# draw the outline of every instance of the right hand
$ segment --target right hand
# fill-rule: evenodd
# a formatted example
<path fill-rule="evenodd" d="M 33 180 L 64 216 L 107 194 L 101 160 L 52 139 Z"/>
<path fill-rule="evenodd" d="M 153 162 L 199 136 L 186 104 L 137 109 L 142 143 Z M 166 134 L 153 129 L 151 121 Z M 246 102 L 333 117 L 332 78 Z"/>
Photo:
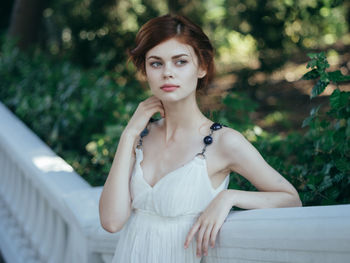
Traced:
<path fill-rule="evenodd" d="M 164 119 L 165 115 L 165 110 L 164 110 L 162 102 L 157 97 L 153 96 L 151 96 L 145 100 L 139 103 L 139 104 L 133 115 L 129 121 L 124 131 L 125 132 L 134 136 L 138 136 L 144 129 L 147 125 L 150 119 L 155 113 L 160 112 L 161 115 Z"/>

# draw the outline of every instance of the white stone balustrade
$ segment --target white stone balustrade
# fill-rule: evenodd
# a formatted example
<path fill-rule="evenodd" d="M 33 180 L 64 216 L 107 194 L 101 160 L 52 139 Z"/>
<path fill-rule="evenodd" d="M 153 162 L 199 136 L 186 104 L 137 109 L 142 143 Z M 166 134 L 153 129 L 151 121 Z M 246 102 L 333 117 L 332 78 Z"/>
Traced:
<path fill-rule="evenodd" d="M 73 171 L 72 167 L 59 157 L 6 108 L 0 102 L 0 249 L 7 263 L 52 263 L 107 263 L 111 261 L 119 233 L 111 234 L 102 229 L 99 222 L 98 205 L 102 187 L 92 187 Z M 350 205 L 327 206 L 269 209 L 231 212 L 220 230 L 215 249 L 209 249 L 209 255 L 202 260 L 203 263 L 226 262 L 238 263 L 259 262 L 342 263 L 350 262 Z"/>
<path fill-rule="evenodd" d="M 54 262 L 65 263 L 108 262 L 108 254 L 112 254 L 119 234 L 111 234 L 102 229 L 99 222 L 98 207 L 98 201 L 101 187 L 94 188 L 73 171 L 72 167 L 59 157 L 0 102 L 0 248 L 7 263 Z M 80 203 L 75 201 L 94 193 L 87 202 Z M 100 251 L 96 250 L 103 242 L 106 243 Z"/>

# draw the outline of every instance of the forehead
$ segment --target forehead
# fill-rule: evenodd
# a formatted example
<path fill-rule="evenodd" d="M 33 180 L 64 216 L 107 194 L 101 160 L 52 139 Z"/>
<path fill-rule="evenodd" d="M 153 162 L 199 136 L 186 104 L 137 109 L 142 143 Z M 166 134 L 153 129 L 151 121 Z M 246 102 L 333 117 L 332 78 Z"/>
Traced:
<path fill-rule="evenodd" d="M 151 49 L 146 53 L 146 59 L 151 56 L 156 56 L 162 58 L 170 58 L 177 55 L 181 54 L 185 54 L 192 58 L 196 59 L 196 55 L 191 45 L 185 44 L 174 38 L 172 38 L 163 42 L 162 42 Z"/>

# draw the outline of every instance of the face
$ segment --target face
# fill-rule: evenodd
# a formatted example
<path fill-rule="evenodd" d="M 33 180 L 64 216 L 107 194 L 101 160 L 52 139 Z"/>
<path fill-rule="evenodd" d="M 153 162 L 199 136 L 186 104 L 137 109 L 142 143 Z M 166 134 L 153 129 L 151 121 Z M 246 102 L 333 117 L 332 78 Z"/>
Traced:
<path fill-rule="evenodd" d="M 198 66 L 198 58 L 193 50 L 192 46 L 179 42 L 177 39 L 173 38 L 159 44 L 151 49 L 146 54 L 145 67 L 147 80 L 152 93 L 161 100 L 166 101 L 174 101 L 183 99 L 191 94 L 195 94 L 198 78 L 201 78 L 205 76 L 206 72 Z"/>

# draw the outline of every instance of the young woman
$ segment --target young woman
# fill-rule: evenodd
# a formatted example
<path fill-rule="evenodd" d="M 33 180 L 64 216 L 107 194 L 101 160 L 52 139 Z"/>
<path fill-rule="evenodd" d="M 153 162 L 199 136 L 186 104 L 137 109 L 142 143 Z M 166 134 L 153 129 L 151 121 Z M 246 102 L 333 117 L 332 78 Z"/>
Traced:
<path fill-rule="evenodd" d="M 298 194 L 294 187 L 269 165 L 264 160 L 254 147 L 236 130 L 213 122 L 201 113 L 196 101 L 196 91 L 207 87 L 214 74 L 213 49 L 208 38 L 199 27 L 183 16 L 166 15 L 149 20 L 140 30 L 136 38 L 136 47 L 130 50 L 130 58 L 147 79 L 151 91 L 153 95 L 140 103 L 123 132 L 107 179 L 99 203 L 101 226 L 110 233 L 121 232 L 112 263 L 148 263 L 165 262 L 188 263 L 197 262 L 210 251 L 209 246 L 214 247 L 217 235 L 232 206 L 248 209 L 295 206 L 301 205 Z M 250 181 L 260 192 L 250 192 L 227 188 L 231 171 L 237 172 Z M 155 122 L 151 117 L 159 111 L 162 118 Z"/>

